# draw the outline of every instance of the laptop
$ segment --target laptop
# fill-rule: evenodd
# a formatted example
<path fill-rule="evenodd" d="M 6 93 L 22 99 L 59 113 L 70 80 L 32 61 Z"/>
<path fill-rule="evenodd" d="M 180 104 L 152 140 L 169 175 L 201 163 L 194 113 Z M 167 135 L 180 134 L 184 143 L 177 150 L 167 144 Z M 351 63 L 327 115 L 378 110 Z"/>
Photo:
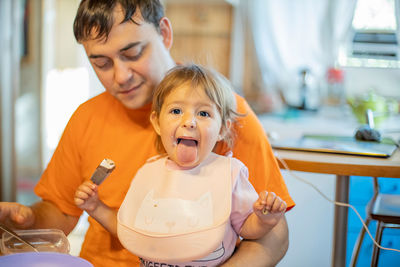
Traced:
<path fill-rule="evenodd" d="M 359 141 L 353 137 L 345 136 L 319 135 L 304 135 L 300 138 L 294 139 L 279 140 L 271 142 L 272 148 L 277 149 L 301 151 L 318 152 L 351 155 L 366 156 L 384 158 L 388 158 L 394 153 L 398 146 L 391 138 L 383 138 L 381 142 Z"/>

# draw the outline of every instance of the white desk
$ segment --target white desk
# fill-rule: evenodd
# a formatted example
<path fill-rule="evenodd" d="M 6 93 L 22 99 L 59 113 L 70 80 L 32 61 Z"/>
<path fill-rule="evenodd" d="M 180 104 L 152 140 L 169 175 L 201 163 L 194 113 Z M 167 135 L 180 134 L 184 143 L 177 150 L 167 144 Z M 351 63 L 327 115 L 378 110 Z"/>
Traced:
<path fill-rule="evenodd" d="M 336 174 L 335 201 L 348 203 L 349 199 L 349 176 L 353 175 L 362 176 L 391 177 L 396 178 L 400 178 L 400 151 L 398 149 L 393 156 L 387 159 L 380 159 L 367 157 L 347 156 L 343 156 L 323 153 L 290 151 L 278 150 L 279 155 L 287 164 L 291 170 L 317 173 Z M 334 229 L 332 259 L 332 267 L 345 267 L 347 236 L 347 228 L 348 208 L 335 206 L 334 223 Z"/>
<path fill-rule="evenodd" d="M 315 173 L 333 174 L 336 175 L 335 201 L 348 203 L 349 197 L 349 176 L 353 175 L 362 176 L 368 176 L 400 178 L 400 152 L 399 149 L 388 159 L 357 156 L 340 155 L 323 153 L 276 150 L 279 155 L 287 164 L 291 170 Z M 358 124 L 353 119 L 343 120 L 343 116 L 327 116 L 328 114 L 321 112 L 323 114 L 313 115 L 309 115 L 295 119 L 286 120 L 272 115 L 263 115 L 259 117 L 266 131 L 273 131 L 284 138 L 291 137 L 299 137 L 304 133 L 352 135 Z M 347 232 L 347 222 L 348 212 L 347 208 L 335 206 L 334 219 L 333 248 L 332 246 L 332 267 L 341 267 L 345 266 L 346 254 Z M 398 117 L 393 119 L 397 121 Z M 394 125 L 400 125 L 396 122 Z M 282 164 L 279 165 L 283 168 Z"/>

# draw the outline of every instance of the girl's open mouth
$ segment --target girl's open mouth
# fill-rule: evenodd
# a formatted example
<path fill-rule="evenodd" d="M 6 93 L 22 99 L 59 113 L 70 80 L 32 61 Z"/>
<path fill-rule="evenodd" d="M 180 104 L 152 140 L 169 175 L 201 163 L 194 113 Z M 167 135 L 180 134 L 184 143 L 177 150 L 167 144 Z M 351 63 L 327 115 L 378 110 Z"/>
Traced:
<path fill-rule="evenodd" d="M 180 144 L 182 141 L 183 146 L 184 145 L 192 146 L 194 142 L 195 147 L 196 146 L 198 145 L 198 141 L 194 139 L 188 139 L 182 138 L 178 138 L 177 140 L 177 144 Z"/>
<path fill-rule="evenodd" d="M 177 159 L 182 163 L 189 163 L 193 162 L 197 159 L 198 149 L 198 141 L 193 139 L 179 138 L 177 140 L 177 147 L 176 151 L 177 155 Z"/>

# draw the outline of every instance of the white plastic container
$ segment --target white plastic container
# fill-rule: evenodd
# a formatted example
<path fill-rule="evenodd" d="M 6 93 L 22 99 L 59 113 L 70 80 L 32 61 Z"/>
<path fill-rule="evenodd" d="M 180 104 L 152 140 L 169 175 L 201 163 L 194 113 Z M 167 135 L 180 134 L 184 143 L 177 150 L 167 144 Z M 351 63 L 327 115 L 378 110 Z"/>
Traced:
<path fill-rule="evenodd" d="M 40 252 L 56 252 L 61 253 L 68 254 L 70 249 L 70 245 L 68 240 L 64 233 L 60 230 L 56 229 L 36 229 L 34 230 L 15 230 L 15 232 L 23 238 L 28 241 Z M 2 254 L 5 255 L 26 252 L 32 252 L 32 248 L 25 244 L 20 241 L 13 236 L 6 232 L 3 232 L 2 237 L 0 244 L 0 249 Z"/>

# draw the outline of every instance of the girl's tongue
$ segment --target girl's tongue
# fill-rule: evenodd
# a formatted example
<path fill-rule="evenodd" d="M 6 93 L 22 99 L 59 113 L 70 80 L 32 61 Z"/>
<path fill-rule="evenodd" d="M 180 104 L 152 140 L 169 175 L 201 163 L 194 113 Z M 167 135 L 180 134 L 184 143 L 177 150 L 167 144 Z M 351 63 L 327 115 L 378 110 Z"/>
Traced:
<path fill-rule="evenodd" d="M 177 146 L 177 157 L 180 162 L 185 163 L 189 163 L 194 161 L 197 157 L 197 143 L 195 140 L 181 139 Z"/>

